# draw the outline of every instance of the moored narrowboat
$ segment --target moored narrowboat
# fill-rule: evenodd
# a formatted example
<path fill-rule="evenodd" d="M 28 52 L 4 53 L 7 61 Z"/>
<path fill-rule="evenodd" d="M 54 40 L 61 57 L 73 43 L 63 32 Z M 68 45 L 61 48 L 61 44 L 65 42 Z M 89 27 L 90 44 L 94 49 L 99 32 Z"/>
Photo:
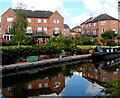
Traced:
<path fill-rule="evenodd" d="M 108 59 L 106 60 L 110 59 L 119 58 L 120 56 L 120 47 L 103 47 L 97 46 L 96 48 L 95 46 L 94 52 L 92 54 L 92 58 L 99 59 L 106 59 L 104 60 Z"/>

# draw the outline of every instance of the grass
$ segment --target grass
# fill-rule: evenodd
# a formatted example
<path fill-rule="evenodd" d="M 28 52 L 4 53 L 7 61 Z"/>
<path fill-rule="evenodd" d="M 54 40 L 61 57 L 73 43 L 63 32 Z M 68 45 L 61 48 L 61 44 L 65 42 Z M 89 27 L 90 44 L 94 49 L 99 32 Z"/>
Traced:
<path fill-rule="evenodd" d="M 91 45 L 80 45 L 76 46 L 82 49 L 93 49 L 97 46 Z"/>

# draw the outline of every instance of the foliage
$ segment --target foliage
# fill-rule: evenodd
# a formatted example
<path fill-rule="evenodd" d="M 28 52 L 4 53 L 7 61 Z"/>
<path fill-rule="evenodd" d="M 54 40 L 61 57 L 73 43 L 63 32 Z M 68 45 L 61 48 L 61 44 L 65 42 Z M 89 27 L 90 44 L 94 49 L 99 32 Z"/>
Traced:
<path fill-rule="evenodd" d="M 12 29 L 11 27 L 10 33 L 14 35 L 12 39 L 12 42 L 16 41 L 14 42 L 16 43 L 17 41 L 19 46 L 19 43 L 22 43 L 26 41 L 27 40 L 31 41 L 31 39 L 27 37 L 29 36 L 27 35 L 26 34 L 26 29 L 28 25 L 27 16 L 27 14 L 25 10 L 24 11 L 24 6 L 21 2 L 21 4 L 19 4 L 16 11 L 15 10 L 16 14 L 16 21 L 15 19 L 12 25 Z"/>
<path fill-rule="evenodd" d="M 110 95 L 107 96 L 112 97 L 119 98 L 120 94 L 120 90 L 119 89 L 120 87 L 119 82 L 120 84 L 120 79 L 116 79 L 116 80 L 111 81 L 107 83 L 104 85 L 106 88 L 107 89 L 103 89 L 102 92 L 106 92 L 105 93 Z"/>
<path fill-rule="evenodd" d="M 61 50 L 54 46 L 48 44 L 45 44 L 41 45 L 31 46 L 21 47 L 23 46 L 19 47 L 13 47 L 15 48 L 10 47 L 2 48 L 2 63 L 4 64 L 2 65 L 15 63 L 20 60 L 21 57 L 27 58 L 25 57 L 29 56 L 40 55 L 45 54 L 49 55 L 56 54 L 54 55 L 62 53 L 61 52 Z"/>
<path fill-rule="evenodd" d="M 110 31 L 106 31 L 102 34 L 100 35 L 105 39 L 113 39 L 118 36 L 117 35 L 116 33 L 115 35 L 115 31 L 109 30 Z"/>
<path fill-rule="evenodd" d="M 106 44 L 108 46 L 116 46 L 117 44 L 117 42 L 116 44 L 114 40 L 108 40 Z"/>
<path fill-rule="evenodd" d="M 58 48 L 59 49 L 61 49 L 65 51 L 66 52 L 70 52 L 74 50 L 76 45 L 75 44 L 73 39 L 71 38 L 73 37 L 68 38 L 70 37 L 67 38 L 62 35 L 58 36 L 60 37 L 55 38 L 51 38 L 49 42 L 48 41 L 49 44 L 54 46 Z"/>

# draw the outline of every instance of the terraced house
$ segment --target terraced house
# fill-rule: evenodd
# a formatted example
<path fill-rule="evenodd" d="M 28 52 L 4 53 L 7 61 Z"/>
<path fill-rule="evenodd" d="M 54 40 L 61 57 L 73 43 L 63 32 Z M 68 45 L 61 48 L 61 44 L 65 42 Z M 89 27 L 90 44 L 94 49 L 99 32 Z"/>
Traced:
<path fill-rule="evenodd" d="M 44 31 L 44 33 L 48 34 L 50 37 L 58 35 L 62 33 L 63 35 L 64 33 L 63 34 L 64 30 L 64 19 L 60 14 L 58 11 L 53 12 L 49 11 L 38 11 L 26 10 L 27 14 L 27 19 L 29 24 L 26 31 L 27 34 L 35 34 L 40 31 Z M 7 40 L 10 40 L 13 35 L 9 34 L 9 32 L 13 22 L 16 18 L 15 14 L 17 10 L 18 9 L 15 9 L 9 8 L 6 12 L 2 14 L 1 19 L 1 27 L 2 37 Z"/>
<path fill-rule="evenodd" d="M 106 31 L 111 29 L 111 30 L 115 31 L 116 34 L 119 34 L 118 29 L 119 25 L 118 27 L 119 20 L 113 17 L 108 15 L 109 14 L 102 14 L 96 17 L 91 17 L 81 24 L 81 35 L 89 36 L 98 37 L 100 38 L 101 37 L 101 33 L 102 34 Z"/>

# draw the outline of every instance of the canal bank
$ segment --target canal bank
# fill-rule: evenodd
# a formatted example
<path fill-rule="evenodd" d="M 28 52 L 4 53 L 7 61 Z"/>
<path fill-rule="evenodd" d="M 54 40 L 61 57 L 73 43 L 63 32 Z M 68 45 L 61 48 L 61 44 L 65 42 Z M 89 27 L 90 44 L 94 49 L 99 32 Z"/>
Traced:
<path fill-rule="evenodd" d="M 69 63 L 75 61 L 80 61 L 78 63 L 83 60 L 91 58 L 91 54 L 88 54 L 84 55 L 80 55 L 72 56 L 61 58 L 48 59 L 40 60 L 42 61 L 32 62 L 21 62 L 14 64 L 2 66 L 1 70 L 3 74 L 4 77 L 4 74 L 10 73 L 8 74 L 11 75 L 9 74 L 17 70 L 19 73 L 20 70 L 27 69 L 32 69 L 33 70 L 35 68 L 39 67 L 43 68 L 44 65 L 44 68 L 48 68 L 49 66 L 49 68 L 54 66 L 54 65 L 68 62 Z"/>

